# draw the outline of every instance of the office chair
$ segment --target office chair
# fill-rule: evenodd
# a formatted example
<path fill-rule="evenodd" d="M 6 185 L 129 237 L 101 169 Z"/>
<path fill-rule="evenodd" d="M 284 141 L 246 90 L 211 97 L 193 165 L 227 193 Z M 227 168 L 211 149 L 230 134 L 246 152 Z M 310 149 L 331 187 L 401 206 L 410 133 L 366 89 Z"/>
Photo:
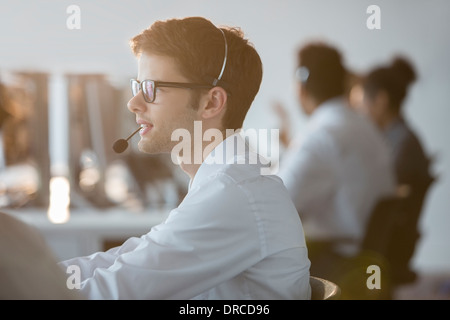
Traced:
<path fill-rule="evenodd" d="M 338 300 L 340 296 L 341 291 L 338 285 L 328 280 L 319 277 L 311 276 L 310 275 L 311 296 L 311 300 Z"/>
<path fill-rule="evenodd" d="M 404 193 L 381 199 L 374 208 L 369 219 L 358 259 L 360 264 L 364 259 L 380 266 L 383 282 L 382 290 L 378 293 L 378 299 L 392 299 L 393 290 L 400 285 L 414 282 L 416 278 L 416 273 L 410 269 L 409 263 L 414 254 L 416 245 L 420 237 L 418 230 L 418 223 L 425 199 L 430 187 L 435 180 L 430 178 L 430 181 L 420 189 L 414 192 Z M 374 292 L 370 292 L 369 295 L 376 296 Z"/>
<path fill-rule="evenodd" d="M 415 247 L 420 237 L 418 230 L 418 223 L 423 206 L 430 188 L 436 179 L 434 178 L 413 192 L 410 188 L 409 192 L 402 193 L 381 199 L 374 207 L 369 218 L 359 252 L 355 257 L 335 257 L 327 255 L 331 269 L 324 271 L 319 268 L 314 271 L 317 276 L 328 279 L 340 287 L 339 300 L 392 300 L 396 288 L 400 285 L 415 282 L 416 274 L 410 267 L 410 261 L 415 251 Z M 372 274 L 368 270 L 369 265 L 379 267 L 380 272 L 380 289 L 368 287 L 367 281 Z M 310 251 L 326 252 L 331 251 L 327 246 L 332 247 L 337 241 L 320 244 L 308 242 L 308 248 L 320 249 Z M 317 260 L 321 259 L 320 255 L 313 258 Z"/>
<path fill-rule="evenodd" d="M 409 263 L 414 253 L 416 245 L 420 237 L 418 230 L 418 223 L 428 191 L 435 179 L 430 179 L 430 181 L 420 189 L 406 194 L 400 194 L 380 200 L 374 208 L 368 223 L 361 249 L 364 252 L 370 251 L 375 252 L 383 256 L 390 265 L 391 273 L 391 281 L 396 284 L 412 283 L 415 279 L 415 275 L 413 271 L 409 269 Z"/>

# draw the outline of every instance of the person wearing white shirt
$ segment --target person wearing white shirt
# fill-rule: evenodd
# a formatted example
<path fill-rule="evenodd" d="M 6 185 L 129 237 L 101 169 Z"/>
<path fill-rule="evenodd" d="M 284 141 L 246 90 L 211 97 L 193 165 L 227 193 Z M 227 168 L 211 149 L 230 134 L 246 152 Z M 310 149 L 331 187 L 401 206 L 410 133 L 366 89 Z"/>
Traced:
<path fill-rule="evenodd" d="M 171 153 L 190 178 L 189 191 L 179 206 L 171 211 L 164 222 L 154 227 L 146 234 L 128 239 L 123 245 L 87 256 L 70 259 L 59 263 L 63 270 L 76 265 L 80 270 L 80 294 L 89 299 L 310 299 L 309 270 L 310 264 L 301 221 L 285 187 L 278 176 L 261 174 L 262 164 L 250 161 L 258 157 L 245 144 L 238 132 L 230 132 L 241 128 L 246 114 L 259 88 L 262 77 L 262 66 L 259 55 L 238 28 L 218 28 L 205 18 L 191 17 L 156 22 L 131 40 L 131 46 L 138 59 L 138 77 L 131 82 L 133 96 L 128 103 L 128 109 L 136 115 L 136 122 L 141 125 L 139 147 L 140 151 L 148 153 Z M 179 137 L 186 133 L 193 138 L 187 146 L 180 151 Z M 215 139 L 202 139 L 207 132 L 216 132 Z"/>
<path fill-rule="evenodd" d="M 341 61 L 341 56 L 335 48 L 323 43 L 308 43 L 299 50 L 296 77 L 298 81 L 299 99 L 302 109 L 309 118 L 305 128 L 290 143 L 282 158 L 278 175 L 282 178 L 294 202 L 302 221 L 307 242 L 311 264 L 311 274 L 321 276 L 339 283 L 338 275 L 338 261 L 353 257 L 358 253 L 370 214 L 378 200 L 393 193 L 395 189 L 395 180 L 388 146 L 372 123 L 349 107 L 345 95 L 345 83 L 346 71 Z"/>

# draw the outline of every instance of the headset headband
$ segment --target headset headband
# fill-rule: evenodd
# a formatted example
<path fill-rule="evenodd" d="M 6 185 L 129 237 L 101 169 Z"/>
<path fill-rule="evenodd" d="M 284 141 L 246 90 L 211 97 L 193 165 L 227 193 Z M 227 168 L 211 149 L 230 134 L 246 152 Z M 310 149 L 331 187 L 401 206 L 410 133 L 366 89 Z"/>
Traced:
<path fill-rule="evenodd" d="M 228 49 L 226 37 L 222 29 L 220 28 L 218 28 L 221 32 L 223 36 L 225 44 L 225 52 L 224 59 L 221 71 L 218 77 L 218 78 L 213 80 L 213 86 L 216 86 L 217 84 L 221 79 L 225 69 L 227 60 L 227 55 Z"/>

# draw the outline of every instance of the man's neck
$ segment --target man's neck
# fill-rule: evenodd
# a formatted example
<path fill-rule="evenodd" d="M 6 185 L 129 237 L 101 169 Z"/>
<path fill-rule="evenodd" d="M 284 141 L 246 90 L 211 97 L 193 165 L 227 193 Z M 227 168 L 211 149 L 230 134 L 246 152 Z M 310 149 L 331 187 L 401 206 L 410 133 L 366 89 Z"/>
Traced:
<path fill-rule="evenodd" d="M 192 146 L 191 151 L 191 161 L 188 163 L 181 161 L 180 164 L 180 168 L 189 176 L 192 181 L 201 165 L 211 152 L 223 141 L 227 138 L 225 130 L 222 131 L 222 139 L 214 139 L 214 141 L 202 141 L 201 155 L 194 154 L 200 152 Z M 197 163 L 194 159 L 202 159 L 201 163 Z M 203 137 L 204 132 L 201 136 Z"/>
<path fill-rule="evenodd" d="M 197 164 L 193 163 L 189 164 L 181 163 L 180 166 L 181 169 L 189 176 L 192 181 L 194 177 L 199 168 L 200 168 L 201 164 Z"/>

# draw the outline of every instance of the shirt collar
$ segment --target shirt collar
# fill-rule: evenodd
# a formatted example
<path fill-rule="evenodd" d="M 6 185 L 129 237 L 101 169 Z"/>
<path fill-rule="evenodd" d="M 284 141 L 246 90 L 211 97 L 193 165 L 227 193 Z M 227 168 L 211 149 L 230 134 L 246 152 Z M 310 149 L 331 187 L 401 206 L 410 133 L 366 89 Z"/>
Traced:
<path fill-rule="evenodd" d="M 249 146 L 239 132 L 237 132 L 228 137 L 213 149 L 200 166 L 193 179 L 190 180 L 189 186 L 189 190 L 193 189 L 213 173 L 217 171 L 226 164 L 237 163 L 248 163 L 248 154 Z"/>

